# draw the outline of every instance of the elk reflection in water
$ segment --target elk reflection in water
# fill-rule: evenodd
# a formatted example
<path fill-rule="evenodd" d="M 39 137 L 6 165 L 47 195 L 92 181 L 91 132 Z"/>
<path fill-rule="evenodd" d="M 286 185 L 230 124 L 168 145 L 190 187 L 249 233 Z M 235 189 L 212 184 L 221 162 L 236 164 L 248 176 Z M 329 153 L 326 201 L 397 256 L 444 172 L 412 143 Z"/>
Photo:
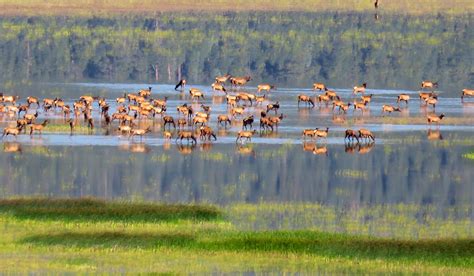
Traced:
<path fill-rule="evenodd" d="M 133 153 L 147 153 L 151 152 L 151 148 L 147 145 L 143 143 L 132 143 L 128 144 L 122 144 L 118 146 L 119 149 L 123 151 L 129 151 Z"/>
<path fill-rule="evenodd" d="M 428 129 L 427 136 L 428 140 L 443 140 L 443 137 L 439 129 L 436 130 Z"/>
<path fill-rule="evenodd" d="M 313 153 L 315 155 L 324 155 L 328 156 L 328 151 L 327 146 L 319 146 L 314 142 L 303 142 L 303 150 L 306 151 Z"/>
<path fill-rule="evenodd" d="M 177 148 L 179 153 L 183 155 L 187 155 L 191 154 L 196 147 L 196 144 L 194 143 L 190 143 L 192 144 L 176 144 Z"/>
<path fill-rule="evenodd" d="M 21 153 L 22 151 L 21 144 L 16 142 L 5 142 L 3 147 L 4 151 L 4 152 L 9 153 L 13 153 L 17 152 Z"/>
<path fill-rule="evenodd" d="M 360 154 L 366 154 L 370 152 L 374 147 L 375 146 L 375 142 L 372 141 L 367 143 L 351 142 L 345 144 L 345 152 L 348 153 L 352 154 L 356 152 Z"/>

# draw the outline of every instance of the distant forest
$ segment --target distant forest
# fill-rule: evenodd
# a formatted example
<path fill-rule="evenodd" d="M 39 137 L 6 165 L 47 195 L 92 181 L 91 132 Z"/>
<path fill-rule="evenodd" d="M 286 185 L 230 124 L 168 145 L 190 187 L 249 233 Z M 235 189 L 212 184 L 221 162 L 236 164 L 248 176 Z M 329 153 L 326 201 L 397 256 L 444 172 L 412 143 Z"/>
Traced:
<path fill-rule="evenodd" d="M 439 81 L 441 90 L 456 91 L 474 84 L 474 38 L 473 15 L 440 15 L 434 16 L 380 15 L 377 20 L 371 13 L 336 13 L 266 12 L 250 13 L 221 12 L 217 13 L 159 13 L 155 15 L 124 15 L 97 17 L 46 16 L 42 17 L 0 17 L 0 87 L 7 87 L 17 82 L 50 81 L 65 81 L 69 82 L 86 81 L 170 83 L 184 76 L 191 83 L 210 84 L 216 76 L 228 73 L 235 75 L 252 75 L 252 84 L 267 82 L 280 86 L 309 87 L 315 81 L 327 83 L 330 87 L 349 87 L 366 81 L 371 88 L 388 88 L 417 89 L 423 79 Z"/>

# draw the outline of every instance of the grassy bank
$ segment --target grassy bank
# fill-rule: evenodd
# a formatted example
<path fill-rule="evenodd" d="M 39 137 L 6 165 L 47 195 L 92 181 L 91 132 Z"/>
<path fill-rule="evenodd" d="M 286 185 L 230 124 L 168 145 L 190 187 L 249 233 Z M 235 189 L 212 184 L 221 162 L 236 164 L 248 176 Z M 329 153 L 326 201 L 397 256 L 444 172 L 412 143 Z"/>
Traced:
<path fill-rule="evenodd" d="M 374 11 L 373 1 L 347 0 L 343 1 L 307 0 L 298 1 L 284 0 L 276 0 L 272 1 L 264 0 L 257 1 L 243 0 L 200 1 L 180 0 L 175 1 L 167 0 L 160 1 L 146 0 L 120 0 L 116 1 L 108 0 L 79 0 L 75 1 L 59 0 L 44 1 L 40 0 L 26 0 L 22 1 L 8 0 L 0 0 L 0 15 L 27 15 L 50 14 L 72 14 L 87 15 L 93 13 L 117 13 L 130 12 L 145 13 L 171 11 L 302 11 L 313 12 L 336 11 L 356 11 L 361 12 Z M 441 0 L 420 0 L 416 1 L 404 0 L 397 1 L 381 1 L 379 5 L 379 11 L 395 12 L 415 14 L 435 14 L 440 12 L 456 14 L 473 12 L 474 6 L 472 1 L 458 0 L 447 1 Z"/>
<path fill-rule="evenodd" d="M 221 214 L 215 207 L 191 205 L 163 205 L 122 202 L 106 202 L 89 199 L 85 200 L 74 200 L 18 199 L 0 201 L 0 226 L 2 230 L 0 237 L 0 271 L 13 273 L 30 271 L 53 272 L 152 272 L 175 273 L 202 272 L 277 272 L 313 272 L 346 273 L 350 272 L 377 273 L 451 273 L 472 274 L 474 270 L 474 239 L 446 239 L 412 240 L 386 239 L 311 231 L 239 231 L 230 223 L 222 219 Z"/>

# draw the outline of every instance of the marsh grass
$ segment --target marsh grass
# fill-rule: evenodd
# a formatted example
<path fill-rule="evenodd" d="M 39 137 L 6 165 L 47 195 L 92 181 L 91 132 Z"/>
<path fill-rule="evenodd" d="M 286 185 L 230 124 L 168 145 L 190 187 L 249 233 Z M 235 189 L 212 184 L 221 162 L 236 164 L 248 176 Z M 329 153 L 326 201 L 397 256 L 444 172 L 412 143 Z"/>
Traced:
<path fill-rule="evenodd" d="M 0 200 L 0 212 L 10 214 L 17 218 L 28 219 L 65 220 L 109 221 L 141 221 L 145 222 L 164 221 L 170 221 L 182 219 L 207 220 L 220 219 L 221 213 L 216 207 L 195 205 L 177 204 L 132 203 L 128 202 L 108 202 L 96 199 L 59 199 L 37 198 L 21 198 L 19 199 L 10 199 Z"/>
<path fill-rule="evenodd" d="M 463 158 L 471 160 L 474 160 L 474 152 L 470 152 L 470 153 L 463 154 Z"/>
<path fill-rule="evenodd" d="M 145 220 L 129 218 L 130 214 L 143 215 L 143 210 L 160 210 L 159 213 L 170 213 L 168 217 L 176 218 L 176 209 L 189 211 L 189 205 L 168 205 L 125 202 L 109 202 L 91 198 L 75 199 L 20 198 L 0 201 L 0 227 L 2 231 L 0 238 L 0 271 L 9 273 L 30 272 L 57 273 L 65 272 L 134 273 L 141 272 L 180 273 L 266 272 L 343 273 L 425 273 L 472 274 L 474 270 L 474 240 L 470 238 L 459 239 L 437 238 L 416 240 L 374 237 L 308 230 L 293 230 L 262 231 L 240 230 L 226 220 L 197 220 L 193 214 L 190 219 L 157 220 L 153 217 Z M 234 215 L 231 208 L 221 211 L 215 207 L 192 205 L 193 208 L 228 218 Z M 84 216 L 83 210 L 108 209 L 118 209 L 104 218 Z M 45 220 L 42 212 L 38 215 L 33 209 L 51 210 Z M 288 209 L 289 206 L 270 204 L 271 209 Z M 249 205 L 238 206 L 250 210 L 258 211 Z M 134 211 L 123 211 L 125 206 Z M 253 216 L 248 211 L 246 216 Z"/>
<path fill-rule="evenodd" d="M 70 126 L 67 124 L 50 124 L 45 127 L 43 132 L 48 133 L 70 133 Z M 88 133 L 91 131 L 87 126 L 81 125 L 76 125 L 74 128 L 74 133 Z"/>

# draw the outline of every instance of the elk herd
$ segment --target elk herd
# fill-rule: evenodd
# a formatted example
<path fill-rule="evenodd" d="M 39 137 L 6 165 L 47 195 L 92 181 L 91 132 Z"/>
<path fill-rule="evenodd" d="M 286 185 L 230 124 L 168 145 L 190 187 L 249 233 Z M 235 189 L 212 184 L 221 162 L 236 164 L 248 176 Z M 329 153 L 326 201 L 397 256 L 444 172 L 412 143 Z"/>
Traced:
<path fill-rule="evenodd" d="M 62 117 L 62 121 L 73 135 L 77 126 L 82 124 L 92 131 L 96 125 L 96 120 L 101 127 L 113 131 L 119 135 L 125 135 L 132 139 L 137 136 L 141 138 L 154 130 L 150 125 L 144 127 L 143 121 L 160 121 L 164 140 L 174 139 L 179 144 L 184 142 L 194 144 L 200 141 L 216 141 L 218 136 L 210 125 L 211 117 L 217 118 L 217 128 L 225 130 L 237 124 L 241 129 L 236 133 L 236 143 L 250 142 L 257 133 L 263 134 L 276 133 L 280 124 L 288 116 L 280 112 L 280 101 L 270 101 L 268 94 L 277 87 L 265 83 L 257 85 L 256 93 L 245 92 L 240 88 L 253 79 L 249 76 L 237 77 L 226 75 L 216 77 L 211 89 L 216 93 L 222 93 L 227 112 L 214 115 L 211 107 L 204 104 L 206 97 L 204 92 L 196 88 L 187 88 L 187 82 L 183 79 L 175 86 L 175 90 L 180 91 L 180 97 L 188 100 L 176 107 L 177 115 L 169 114 L 168 97 L 152 97 L 152 87 L 129 93 L 115 99 L 82 95 L 76 100 L 69 103 L 60 98 L 46 98 L 42 99 L 32 96 L 26 97 L 23 104 L 18 96 L 0 94 L 0 116 L 9 118 L 12 124 L 4 128 L 2 138 L 6 136 L 17 136 L 29 130 L 29 135 L 40 134 L 48 127 L 49 120 L 37 121 L 40 113 L 45 117 L 54 115 Z M 344 101 L 336 91 L 330 89 L 323 83 L 313 83 L 313 95 L 299 94 L 296 99 L 298 108 L 308 109 L 332 106 L 332 112 L 336 115 L 346 115 L 351 108 L 354 114 L 358 113 L 363 114 L 368 110 L 374 96 L 373 94 L 366 94 L 367 82 L 353 87 L 351 100 Z M 375 136 L 370 130 L 362 128 L 357 130 L 345 129 L 346 152 L 369 152 L 375 141 Z M 434 112 L 426 115 L 426 124 L 439 124 L 446 115 L 434 113 L 439 98 L 433 89 L 438 86 L 438 82 L 422 81 L 419 96 L 420 104 L 429 108 Z M 327 148 L 316 145 L 316 141 L 328 139 L 330 129 L 327 127 L 302 130 L 303 149 L 318 154 L 327 154 Z M 401 106 L 407 107 L 411 96 L 407 94 L 399 94 L 393 104 L 382 104 L 381 115 L 385 116 L 402 111 Z M 474 96 L 474 90 L 464 88 L 461 95 L 461 101 L 467 96 Z M 91 116 L 94 111 L 99 115 L 95 117 Z"/>

